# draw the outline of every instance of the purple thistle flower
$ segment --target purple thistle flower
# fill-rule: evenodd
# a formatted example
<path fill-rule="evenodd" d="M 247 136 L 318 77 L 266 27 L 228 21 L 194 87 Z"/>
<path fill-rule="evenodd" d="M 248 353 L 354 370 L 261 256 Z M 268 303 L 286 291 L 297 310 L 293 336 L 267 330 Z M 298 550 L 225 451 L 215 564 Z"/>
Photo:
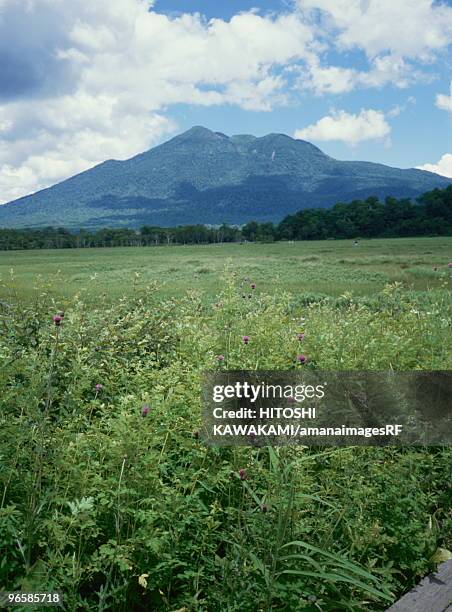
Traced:
<path fill-rule="evenodd" d="M 243 481 L 247 479 L 247 473 L 245 469 L 240 469 L 238 473 L 241 480 Z"/>
<path fill-rule="evenodd" d="M 103 385 L 99 383 L 95 385 L 95 390 L 98 391 L 99 391 L 103 389 Z"/>
<path fill-rule="evenodd" d="M 60 326 L 62 321 L 62 317 L 58 314 L 53 316 L 53 321 L 56 326 Z"/>
<path fill-rule="evenodd" d="M 299 363 L 302 364 L 306 363 L 307 359 L 307 356 L 302 354 L 301 355 L 297 355 L 297 357 L 296 358 Z"/>
<path fill-rule="evenodd" d="M 293 396 L 289 396 L 288 398 L 287 396 L 287 401 L 291 403 L 292 403 L 296 402 L 296 398 Z"/>
<path fill-rule="evenodd" d="M 199 431 L 195 431 L 193 434 L 193 436 L 195 439 L 199 439 L 200 435 Z"/>
<path fill-rule="evenodd" d="M 261 507 L 261 511 L 264 513 L 266 513 L 268 510 L 268 506 L 265 504 L 264 503 Z"/>
<path fill-rule="evenodd" d="M 448 268 L 452 268 L 452 262 L 449 262 L 448 264 Z"/>
<path fill-rule="evenodd" d="M 256 283 L 251 283 L 251 289 L 253 289 L 253 291 L 256 287 Z"/>
<path fill-rule="evenodd" d="M 249 336 L 246 335 L 242 337 L 243 342 L 246 346 L 248 344 L 250 339 Z"/>
<path fill-rule="evenodd" d="M 303 333 L 299 333 L 298 332 L 297 337 L 300 342 L 304 340 L 305 336 L 305 334 Z"/>
<path fill-rule="evenodd" d="M 144 418 L 150 412 L 150 408 L 147 406 L 143 406 L 141 412 L 141 414 Z"/>
<path fill-rule="evenodd" d="M 221 354 L 217 356 L 217 360 L 220 362 L 223 362 L 225 360 L 225 356 Z"/>

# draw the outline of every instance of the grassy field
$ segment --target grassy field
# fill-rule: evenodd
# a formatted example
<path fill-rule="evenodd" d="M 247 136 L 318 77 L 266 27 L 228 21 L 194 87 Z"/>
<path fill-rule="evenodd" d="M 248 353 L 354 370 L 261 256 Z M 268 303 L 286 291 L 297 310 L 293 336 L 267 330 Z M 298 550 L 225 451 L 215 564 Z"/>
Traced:
<path fill-rule="evenodd" d="M 38 275 L 51 283 L 57 295 L 70 297 L 83 288 L 85 299 L 96 298 L 103 294 L 108 302 L 132 291 L 134 274 L 139 274 L 139 284 L 157 282 L 163 295 L 181 296 L 187 289 L 198 290 L 212 296 L 221 289 L 221 275 L 227 260 L 240 275 L 258 280 L 261 288 L 268 292 L 281 291 L 322 293 L 336 296 L 350 290 L 357 295 L 371 294 L 381 290 L 387 283 L 400 282 L 407 288 L 424 291 L 441 287 L 447 272 L 447 265 L 451 258 L 452 238 L 410 238 L 363 240 L 355 247 L 352 241 L 322 241 L 264 244 L 238 244 L 136 248 L 118 248 L 5 252 L 0 252 L 0 296 L 5 295 L 4 283 L 9 281 L 10 270 L 14 269 L 16 280 L 15 285 L 20 296 L 31 297 Z"/>
<path fill-rule="evenodd" d="M 206 447 L 198 435 L 202 425 L 201 381 L 205 370 L 443 370 L 452 368 L 451 238 L 361 241 L 358 247 L 347 241 L 181 247 L 18 252 L 0 252 L 0 591 L 61 591 L 66 611 L 251 612 L 282 612 L 383 611 L 452 551 L 452 453 L 449 447 L 270 447 L 257 445 L 223 448 Z"/>

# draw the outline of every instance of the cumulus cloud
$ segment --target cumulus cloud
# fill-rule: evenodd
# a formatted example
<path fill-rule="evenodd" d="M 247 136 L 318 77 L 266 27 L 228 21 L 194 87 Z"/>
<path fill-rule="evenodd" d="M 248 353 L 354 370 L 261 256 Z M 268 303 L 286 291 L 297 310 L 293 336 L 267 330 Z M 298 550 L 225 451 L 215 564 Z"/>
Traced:
<path fill-rule="evenodd" d="M 298 0 L 299 8 L 315 18 L 324 32 L 333 35 L 336 46 L 346 49 L 361 48 L 370 58 L 389 54 L 395 57 L 416 58 L 427 62 L 436 53 L 450 44 L 452 29 L 452 7 L 446 3 L 429 0 Z"/>
<path fill-rule="evenodd" d="M 437 163 L 427 163 L 416 168 L 424 170 L 452 178 L 452 154 L 446 152 L 440 159 Z"/>
<path fill-rule="evenodd" d="M 310 89 L 319 95 L 328 94 L 343 94 L 358 88 L 379 88 L 389 84 L 401 89 L 418 82 L 430 82 L 433 78 L 422 66 L 432 64 L 436 57 L 448 47 L 452 38 L 452 6 L 432 0 L 297 0 L 297 5 L 304 19 L 313 24 L 318 37 L 322 38 L 326 49 L 342 53 L 358 50 L 367 56 L 368 66 L 366 70 L 339 66 L 323 65 L 318 57 L 302 71 L 299 86 L 304 89 Z"/>
<path fill-rule="evenodd" d="M 354 145 L 367 140 L 382 139 L 390 135 L 391 129 L 389 125 L 386 121 L 384 113 L 371 109 L 362 109 L 359 114 L 350 114 L 342 110 L 334 111 L 328 116 L 323 117 L 315 123 L 302 129 L 297 130 L 294 135 L 295 138 L 319 141 L 328 141 L 335 140 Z"/>
<path fill-rule="evenodd" d="M 450 112 L 452 112 L 452 83 L 451 81 L 450 88 L 450 94 L 448 95 L 442 94 L 438 94 L 436 97 L 435 105 L 440 109 Z"/>
<path fill-rule="evenodd" d="M 185 14 L 172 18 L 152 10 L 151 3 L 143 0 L 73 0 L 69 3 L 55 0 L 0 0 L 0 101 L 0 200 L 8 201 L 49 185 L 111 157 L 124 159 L 150 147 L 177 127 L 165 115 L 166 109 L 172 104 L 187 103 L 200 105 L 233 104 L 249 110 L 266 110 L 287 102 L 286 83 L 280 69 L 288 64 L 311 58 L 312 31 L 295 13 L 264 17 L 254 12 L 238 14 L 227 22 L 217 18 L 206 22 L 200 14 Z"/>
<path fill-rule="evenodd" d="M 400 89 L 404 89 L 416 82 L 429 80 L 428 76 L 415 69 L 402 58 L 389 55 L 373 58 L 368 71 L 329 65 L 323 66 L 317 58 L 301 73 L 298 84 L 301 88 L 313 90 L 316 95 L 331 94 L 343 94 L 358 88 L 380 88 L 390 83 Z"/>
<path fill-rule="evenodd" d="M 67 37 L 64 28 L 66 16 L 52 10 L 34 11 L 33 4 L 25 2 L 21 3 L 8 0 L 0 0 L 0 102 L 12 100 L 25 95 L 33 97 L 58 93 L 69 90 L 75 77 L 72 63 L 58 58 L 57 51 L 60 46 L 65 44 Z"/>

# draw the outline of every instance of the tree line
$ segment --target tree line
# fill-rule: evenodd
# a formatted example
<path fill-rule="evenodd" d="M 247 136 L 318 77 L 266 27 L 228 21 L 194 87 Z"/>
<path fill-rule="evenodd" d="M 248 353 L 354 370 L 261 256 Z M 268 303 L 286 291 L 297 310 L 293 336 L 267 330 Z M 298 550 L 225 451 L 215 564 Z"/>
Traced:
<path fill-rule="evenodd" d="M 278 224 L 252 221 L 240 227 L 223 224 L 218 227 L 210 227 L 201 224 L 166 228 L 145 225 L 138 230 L 122 228 L 70 231 L 66 229 L 49 227 L 40 229 L 0 229 L 0 250 L 77 248 L 168 245 L 173 244 L 206 244 L 250 241 L 255 242 L 271 242 L 281 240 L 309 240 L 452 235 L 452 184 L 444 189 L 435 189 L 425 193 L 415 201 L 388 197 L 383 202 L 372 196 L 364 200 L 355 200 L 349 203 L 338 203 L 331 208 L 307 208 L 286 217 Z"/>

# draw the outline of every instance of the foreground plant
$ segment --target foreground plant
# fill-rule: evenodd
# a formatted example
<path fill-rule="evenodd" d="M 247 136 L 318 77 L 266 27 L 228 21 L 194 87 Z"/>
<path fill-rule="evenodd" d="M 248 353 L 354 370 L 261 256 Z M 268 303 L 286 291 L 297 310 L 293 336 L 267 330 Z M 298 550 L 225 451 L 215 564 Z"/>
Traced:
<path fill-rule="evenodd" d="M 62 590 L 68 610 L 257 610 L 381 610 L 431 566 L 429 560 L 438 547 L 451 548 L 450 491 L 451 451 L 443 448 L 396 449 L 388 448 L 264 448 L 252 437 L 247 448 L 206 448 L 201 441 L 200 381 L 204 370 L 317 368 L 332 369 L 446 368 L 450 358 L 447 340 L 451 321 L 447 293 L 415 295 L 393 285 L 371 299 L 345 295 L 330 301 L 309 298 L 302 304 L 289 294 L 271 295 L 255 290 L 252 300 L 243 300 L 241 280 L 233 270 L 224 280 L 222 293 L 211 303 L 194 291 L 179 299 L 163 299 L 156 291 L 135 289 L 133 295 L 106 306 L 87 305 L 79 298 L 60 305 L 42 288 L 28 309 L 12 296 L 10 305 L 1 308 L 0 368 L 0 585 L 1 589 Z M 57 323 L 51 319 L 63 306 L 67 314 Z M 295 361 L 302 341 L 305 360 Z"/>

